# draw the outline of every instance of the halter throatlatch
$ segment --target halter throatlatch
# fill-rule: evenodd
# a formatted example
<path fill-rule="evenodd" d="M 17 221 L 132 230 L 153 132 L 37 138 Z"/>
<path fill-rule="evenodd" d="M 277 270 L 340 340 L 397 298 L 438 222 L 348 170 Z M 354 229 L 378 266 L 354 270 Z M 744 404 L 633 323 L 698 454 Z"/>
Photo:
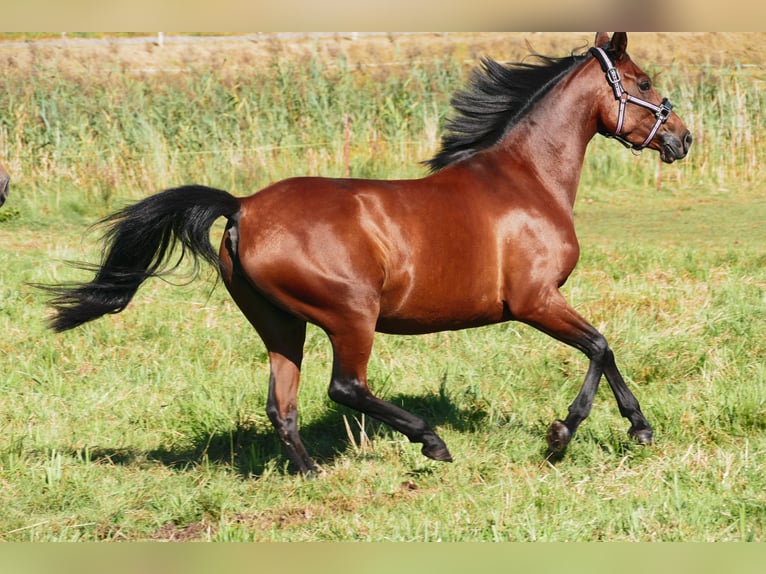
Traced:
<path fill-rule="evenodd" d="M 613 134 L 604 134 L 608 137 L 613 137 L 629 148 L 640 151 L 651 143 L 661 125 L 667 121 L 673 107 L 667 98 L 664 98 L 659 106 L 645 100 L 630 95 L 622 85 L 620 74 L 603 49 L 598 47 L 592 47 L 589 51 L 599 62 L 614 93 L 615 98 L 619 103 L 617 124 Z M 654 125 L 645 139 L 641 144 L 635 144 L 627 140 L 622 134 L 626 107 L 629 102 L 654 112 L 656 120 Z"/>

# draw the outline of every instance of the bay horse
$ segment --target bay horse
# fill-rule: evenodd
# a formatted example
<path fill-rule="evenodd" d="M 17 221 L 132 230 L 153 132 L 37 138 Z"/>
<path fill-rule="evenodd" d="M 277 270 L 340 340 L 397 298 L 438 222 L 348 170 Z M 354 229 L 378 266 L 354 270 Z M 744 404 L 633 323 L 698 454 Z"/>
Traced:
<path fill-rule="evenodd" d="M 10 178 L 8 173 L 4 165 L 0 164 L 0 207 L 4 204 L 8 196 L 9 192 L 9 186 Z"/>
<path fill-rule="evenodd" d="M 174 270 L 186 254 L 217 267 L 232 298 L 263 340 L 269 356 L 270 376 L 266 411 L 290 460 L 302 474 L 318 470 L 299 436 L 297 399 L 307 322 L 319 326 L 329 337 L 333 354 L 329 398 L 384 422 L 422 446 L 421 454 L 438 461 L 453 461 L 446 444 L 423 419 L 374 395 L 368 386 L 367 369 L 375 333 L 420 334 L 481 326 L 511 320 L 521 321 L 583 352 L 591 360 L 584 381 L 565 419 L 553 421 L 546 435 L 550 453 L 562 453 L 580 424 L 588 415 L 602 375 L 606 376 L 622 415 L 631 422 L 629 433 L 639 444 L 650 444 L 654 433 L 618 369 L 606 338 L 568 304 L 559 290 L 580 258 L 573 220 L 573 206 L 588 142 L 598 133 L 637 149 L 657 150 L 663 163 L 685 158 L 693 138 L 668 101 L 657 94 L 648 76 L 628 57 L 626 33 L 600 33 L 587 53 L 506 66 L 486 58 L 468 85 L 451 99 L 457 114 L 449 122 L 438 153 L 426 163 L 431 173 L 419 179 L 387 181 L 343 178 L 299 177 L 279 181 L 248 197 L 235 197 L 224 191 L 196 184 L 165 190 L 106 217 L 105 250 L 92 282 L 48 286 L 53 293 L 51 327 L 62 332 L 104 315 L 124 310 L 144 280 Z M 210 244 L 210 227 L 221 216 L 228 221 L 217 253 Z"/>

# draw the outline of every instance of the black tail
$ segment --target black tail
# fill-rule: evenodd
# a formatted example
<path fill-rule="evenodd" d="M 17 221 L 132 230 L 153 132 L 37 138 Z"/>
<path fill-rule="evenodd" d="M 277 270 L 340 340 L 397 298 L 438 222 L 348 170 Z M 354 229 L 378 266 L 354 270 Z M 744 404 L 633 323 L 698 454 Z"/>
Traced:
<path fill-rule="evenodd" d="M 187 252 L 193 257 L 196 269 L 200 258 L 218 267 L 219 259 L 210 242 L 209 233 L 212 225 L 218 217 L 232 218 L 238 213 L 240 206 L 239 200 L 225 191 L 194 185 L 167 190 L 127 207 L 99 222 L 108 226 L 104 236 L 105 245 L 101 265 L 92 267 L 96 272 L 93 280 L 84 284 L 69 284 L 45 287 L 56 296 L 50 303 L 56 311 L 50 326 L 57 332 L 68 330 L 108 313 L 118 313 L 126 307 L 143 281 L 174 269 L 180 264 Z M 181 252 L 174 264 L 169 261 L 176 241 L 181 244 Z"/>

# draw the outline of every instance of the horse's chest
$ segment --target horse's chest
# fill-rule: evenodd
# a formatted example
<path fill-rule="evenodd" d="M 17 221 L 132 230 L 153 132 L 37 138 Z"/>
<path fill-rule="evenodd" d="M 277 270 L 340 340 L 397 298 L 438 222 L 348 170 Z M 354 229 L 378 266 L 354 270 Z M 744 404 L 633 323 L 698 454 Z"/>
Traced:
<path fill-rule="evenodd" d="M 573 225 L 566 221 L 560 222 L 545 218 L 527 216 L 515 219 L 515 225 L 508 225 L 500 243 L 501 279 L 506 286 L 509 282 L 532 281 L 559 285 L 564 282 L 577 264 L 580 251 Z"/>

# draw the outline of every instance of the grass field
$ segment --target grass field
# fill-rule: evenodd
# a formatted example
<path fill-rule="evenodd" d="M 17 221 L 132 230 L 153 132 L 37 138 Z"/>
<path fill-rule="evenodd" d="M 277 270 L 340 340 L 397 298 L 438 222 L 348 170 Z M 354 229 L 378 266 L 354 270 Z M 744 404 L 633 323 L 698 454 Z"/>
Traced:
<path fill-rule="evenodd" d="M 460 86 L 481 45 L 477 39 L 439 37 L 449 51 L 401 44 L 398 57 L 411 65 L 363 68 L 354 64 L 360 55 L 316 42 L 300 49 L 286 43 L 266 46 L 270 59 L 241 74 L 245 61 L 216 52 L 205 59 L 176 57 L 185 73 L 136 71 L 120 64 L 123 48 L 102 48 L 102 52 L 19 55 L 1 93 L 0 150 L 14 183 L 0 219 L 0 541 L 178 540 L 251 541 L 361 540 L 366 541 L 766 541 L 766 193 L 764 189 L 764 76 L 747 62 L 720 62 L 691 57 L 658 66 L 658 82 L 696 137 L 689 159 L 662 167 L 653 153 L 636 158 L 613 142 L 598 138 L 591 145 L 576 209 L 582 259 L 563 292 L 608 338 L 624 375 L 656 431 L 657 445 L 643 449 L 632 444 L 608 388 L 599 390 L 593 410 L 560 462 L 545 461 L 545 428 L 555 418 L 564 415 L 588 368 L 584 356 L 518 323 L 417 337 L 378 336 L 369 376 L 376 394 L 422 415 L 439 430 L 456 460 L 447 466 L 426 459 L 403 437 L 328 400 L 330 362 L 329 345 L 320 330 L 309 330 L 300 402 L 302 435 L 325 472 L 313 481 L 291 474 L 264 410 L 268 372 L 264 348 L 211 272 L 187 286 L 152 280 L 142 288 L 128 310 L 59 336 L 47 331 L 45 297 L 27 284 L 84 278 L 64 261 L 98 259 L 98 236 L 85 228 L 122 203 L 189 180 L 245 193 L 287 175 L 314 173 L 395 178 L 423 174 L 417 162 L 434 152 L 450 93 Z M 640 65 L 653 69 L 638 53 L 656 54 L 662 36 L 640 35 L 632 52 Z M 743 46 L 760 42 L 761 35 L 745 36 Z M 694 37 L 698 46 L 721 38 Z M 484 38 L 496 50 L 498 35 Z"/>

